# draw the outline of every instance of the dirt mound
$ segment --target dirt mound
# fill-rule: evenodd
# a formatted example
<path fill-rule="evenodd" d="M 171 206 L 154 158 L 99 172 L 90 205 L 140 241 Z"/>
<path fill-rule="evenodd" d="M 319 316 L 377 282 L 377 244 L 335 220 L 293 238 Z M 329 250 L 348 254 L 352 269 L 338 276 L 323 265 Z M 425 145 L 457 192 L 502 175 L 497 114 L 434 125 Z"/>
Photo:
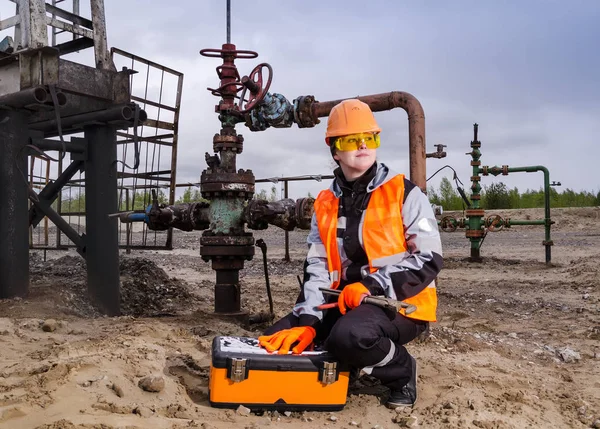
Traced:
<path fill-rule="evenodd" d="M 569 275 L 570 277 L 579 281 L 580 282 L 587 282 L 590 286 L 594 286 L 598 287 L 600 285 L 600 281 L 598 259 L 598 255 L 591 255 L 593 256 L 582 257 L 572 260 L 562 271 Z"/>
<path fill-rule="evenodd" d="M 172 315 L 180 313 L 182 309 L 188 309 L 195 299 L 189 290 L 188 284 L 180 279 L 170 278 L 164 270 L 151 260 L 143 258 L 122 257 L 120 261 L 121 293 L 121 315 L 140 317 L 152 317 L 162 315 Z M 84 259 L 78 256 L 67 255 L 56 259 L 44 262 L 35 257 L 31 261 L 31 271 L 32 295 L 41 292 L 40 288 L 52 289 L 52 293 L 48 293 L 49 297 L 56 301 L 56 306 L 68 313 L 86 317 L 97 317 L 101 315 L 88 297 L 87 290 L 87 280 L 86 263 Z"/>
<path fill-rule="evenodd" d="M 173 315 L 179 313 L 181 309 L 189 309 L 193 296 L 189 292 L 187 284 L 181 280 L 169 277 L 164 270 L 156 265 L 153 261 L 142 258 L 123 258 L 120 263 L 121 287 L 121 314 L 139 317 L 165 315 Z"/>

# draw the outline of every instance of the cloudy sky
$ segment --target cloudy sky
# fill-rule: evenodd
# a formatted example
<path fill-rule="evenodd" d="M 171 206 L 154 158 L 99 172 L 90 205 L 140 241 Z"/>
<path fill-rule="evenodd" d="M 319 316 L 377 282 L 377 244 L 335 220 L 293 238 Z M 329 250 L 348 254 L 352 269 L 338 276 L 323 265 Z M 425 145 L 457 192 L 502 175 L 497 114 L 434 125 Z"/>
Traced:
<path fill-rule="evenodd" d="M 274 70 L 271 92 L 281 93 L 291 100 L 301 95 L 313 95 L 320 101 L 394 91 L 406 91 L 418 98 L 425 110 L 427 151 L 432 152 L 435 144 L 446 144 L 447 158 L 427 160 L 427 176 L 449 163 L 467 186 L 471 173 L 469 152 L 475 122 L 479 123 L 483 165 L 547 166 L 551 180 L 561 181 L 563 189 L 600 191 L 600 175 L 595 168 L 600 158 L 600 2 L 593 0 L 491 0 L 417 1 L 393 0 L 314 0 L 292 1 L 270 0 L 231 0 L 231 40 L 240 49 L 258 51 L 258 59 L 236 61 L 241 75 L 247 74 L 260 62 L 269 62 Z M 108 44 L 185 73 L 180 123 L 178 182 L 197 182 L 205 165 L 204 152 L 212 152 L 212 137 L 221 127 L 213 108 L 218 100 L 205 89 L 219 86 L 215 69 L 221 60 L 199 56 L 199 49 L 220 47 L 226 40 L 226 0 L 127 0 L 105 0 Z M 327 174 L 331 172 L 331 158 L 323 140 L 325 125 L 325 121 L 313 129 L 271 129 L 257 134 L 238 124 L 238 132 L 245 136 L 244 152 L 238 159 L 238 168 L 251 168 L 257 178 Z M 383 131 L 378 158 L 395 169 L 408 174 L 408 137 L 406 112 L 398 109 L 376 114 Z M 539 189 L 543 183 L 542 173 L 517 173 L 506 176 L 484 178 L 482 184 L 502 181 L 511 187 Z M 290 183 L 290 193 L 293 198 L 316 193 L 326 185 L 315 182 Z M 442 177 L 453 178 L 448 168 L 428 182 L 436 188 Z"/>

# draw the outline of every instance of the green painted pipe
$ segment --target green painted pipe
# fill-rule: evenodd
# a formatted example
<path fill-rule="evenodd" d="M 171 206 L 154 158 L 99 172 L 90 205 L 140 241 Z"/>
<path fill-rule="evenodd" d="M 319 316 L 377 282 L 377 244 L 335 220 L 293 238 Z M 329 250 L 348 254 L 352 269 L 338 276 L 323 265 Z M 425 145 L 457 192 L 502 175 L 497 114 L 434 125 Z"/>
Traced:
<path fill-rule="evenodd" d="M 506 227 L 509 227 L 515 225 L 545 225 L 547 221 L 543 220 L 516 220 L 510 219 L 506 221 L 507 223 Z"/>
<path fill-rule="evenodd" d="M 518 225 L 545 225 L 545 239 L 543 243 L 545 247 L 545 260 L 548 265 L 551 263 L 551 247 L 553 244 L 551 237 L 550 228 L 552 223 L 550 215 L 550 187 L 549 172 L 547 168 L 543 166 L 510 167 L 505 168 L 496 166 L 492 167 L 478 168 L 478 173 L 482 173 L 487 169 L 487 173 L 496 176 L 503 173 L 503 169 L 506 173 L 525 172 L 535 172 L 542 171 L 544 175 L 544 219 L 538 223 L 515 223 L 520 221 L 511 221 L 511 224 Z M 535 221 L 528 221 L 531 222 L 537 222 Z"/>
<path fill-rule="evenodd" d="M 471 165 L 473 172 L 471 190 L 472 191 L 471 198 L 472 206 L 467 212 L 472 211 L 480 210 L 480 193 L 481 189 L 479 172 L 481 163 L 480 161 L 481 153 L 480 149 L 482 143 L 477 139 L 478 132 L 478 124 L 474 124 L 474 138 L 470 145 L 472 149 L 468 154 L 472 157 Z M 466 235 L 470 242 L 470 260 L 473 262 L 481 262 L 480 247 L 484 229 L 484 223 L 483 216 L 472 214 L 467 216 L 468 221 Z"/>

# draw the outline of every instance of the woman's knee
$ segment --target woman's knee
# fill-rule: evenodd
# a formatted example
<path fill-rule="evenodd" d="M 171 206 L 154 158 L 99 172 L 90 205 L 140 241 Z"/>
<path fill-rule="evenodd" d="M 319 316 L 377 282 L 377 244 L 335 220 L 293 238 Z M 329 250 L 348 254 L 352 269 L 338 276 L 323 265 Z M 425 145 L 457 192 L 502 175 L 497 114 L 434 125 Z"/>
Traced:
<path fill-rule="evenodd" d="M 372 327 L 367 323 L 357 324 L 343 316 L 334 326 L 326 342 L 326 348 L 333 351 L 334 350 L 338 353 L 351 353 L 363 350 L 370 350 L 379 340 L 381 336 L 377 334 L 377 330 Z"/>

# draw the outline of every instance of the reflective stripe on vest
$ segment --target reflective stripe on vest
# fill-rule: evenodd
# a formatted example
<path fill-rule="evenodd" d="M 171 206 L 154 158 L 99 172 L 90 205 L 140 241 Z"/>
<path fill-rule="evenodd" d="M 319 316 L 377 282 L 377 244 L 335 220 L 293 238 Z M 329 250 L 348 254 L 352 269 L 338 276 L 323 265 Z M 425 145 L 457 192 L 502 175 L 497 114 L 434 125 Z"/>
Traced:
<path fill-rule="evenodd" d="M 362 230 L 363 240 L 363 246 L 368 258 L 371 274 L 383 266 L 400 262 L 407 252 L 407 248 L 402 217 L 402 205 L 404 194 L 404 175 L 398 175 L 373 191 L 364 214 Z M 327 252 L 328 269 L 332 283 L 331 288 L 335 289 L 339 288 L 341 273 L 341 260 L 337 240 L 337 224 L 339 200 L 329 189 L 320 192 L 315 202 L 314 207 L 320 235 Z M 436 321 L 437 295 L 434 281 L 429 286 L 415 296 L 403 300 L 408 303 L 417 306 L 417 310 L 409 315 L 405 315 L 403 308 L 400 313 L 410 318 L 428 321 Z"/>

